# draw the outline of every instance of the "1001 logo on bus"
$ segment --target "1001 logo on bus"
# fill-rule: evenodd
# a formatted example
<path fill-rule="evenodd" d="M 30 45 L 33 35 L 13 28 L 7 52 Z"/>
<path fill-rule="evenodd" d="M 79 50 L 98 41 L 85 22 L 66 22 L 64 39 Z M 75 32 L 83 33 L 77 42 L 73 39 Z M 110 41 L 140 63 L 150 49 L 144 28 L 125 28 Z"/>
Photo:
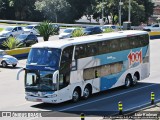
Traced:
<path fill-rule="evenodd" d="M 128 56 L 129 64 L 129 66 L 131 66 L 135 63 L 142 63 L 142 49 L 139 51 L 133 52 L 131 51 Z"/>

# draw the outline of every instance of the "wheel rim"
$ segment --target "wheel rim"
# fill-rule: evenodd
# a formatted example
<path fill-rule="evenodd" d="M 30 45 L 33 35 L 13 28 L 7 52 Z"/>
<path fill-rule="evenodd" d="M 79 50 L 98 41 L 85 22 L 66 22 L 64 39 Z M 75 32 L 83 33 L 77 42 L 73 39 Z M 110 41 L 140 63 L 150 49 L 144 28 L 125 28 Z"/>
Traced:
<path fill-rule="evenodd" d="M 133 84 L 135 85 L 136 84 L 138 80 L 137 76 L 133 76 Z"/>
<path fill-rule="evenodd" d="M 130 79 L 128 78 L 126 78 L 125 85 L 127 87 L 131 86 L 130 85 Z"/>
<path fill-rule="evenodd" d="M 2 62 L 2 66 L 5 67 L 6 67 L 7 63 L 6 65 L 6 62 Z"/>
<path fill-rule="evenodd" d="M 84 94 L 83 92 L 85 98 L 88 98 L 90 93 L 88 88 L 85 88 L 84 90 Z"/>
<path fill-rule="evenodd" d="M 78 101 L 79 97 L 79 93 L 76 91 L 74 91 L 73 96 L 73 101 Z"/>

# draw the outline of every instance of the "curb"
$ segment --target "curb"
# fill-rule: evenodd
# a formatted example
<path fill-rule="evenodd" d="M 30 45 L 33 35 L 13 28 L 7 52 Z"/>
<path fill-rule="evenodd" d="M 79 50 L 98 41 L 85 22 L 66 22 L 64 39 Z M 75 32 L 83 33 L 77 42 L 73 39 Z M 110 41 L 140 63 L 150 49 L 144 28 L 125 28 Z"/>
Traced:
<path fill-rule="evenodd" d="M 21 59 L 29 57 L 28 56 L 28 54 L 30 50 L 30 47 L 27 47 L 23 48 L 18 48 L 10 50 L 6 50 L 4 51 L 8 54 L 6 55 L 10 55 L 16 57 L 17 59 Z"/>

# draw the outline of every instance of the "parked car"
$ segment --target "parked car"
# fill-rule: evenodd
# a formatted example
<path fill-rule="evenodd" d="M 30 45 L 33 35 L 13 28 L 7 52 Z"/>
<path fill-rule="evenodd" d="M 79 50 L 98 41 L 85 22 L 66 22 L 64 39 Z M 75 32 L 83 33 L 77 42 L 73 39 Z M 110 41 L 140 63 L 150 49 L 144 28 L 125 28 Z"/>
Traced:
<path fill-rule="evenodd" d="M 16 66 L 18 62 L 18 60 L 14 57 L 10 55 L 6 55 L 5 51 L 4 50 L 0 50 L 0 62 L 2 66 L 3 67 L 7 67 L 8 65 L 12 65 L 13 67 L 17 67 Z"/>
<path fill-rule="evenodd" d="M 86 27 L 84 30 L 84 34 L 89 35 L 102 33 L 102 31 L 100 27 Z"/>
<path fill-rule="evenodd" d="M 15 38 L 20 42 L 17 44 L 23 44 L 28 47 L 31 45 L 36 44 L 34 43 L 38 43 L 38 41 L 37 36 L 31 33 L 32 34 L 28 34 L 24 33 L 25 34 L 21 34 Z"/>
<path fill-rule="evenodd" d="M 114 31 L 118 31 L 119 27 L 115 25 L 105 25 L 101 27 L 102 31 L 105 31 L 106 29 L 110 29 Z"/>
<path fill-rule="evenodd" d="M 151 31 L 160 31 L 160 24 L 158 23 L 154 24 L 153 24 L 150 26 L 143 27 L 143 30 L 146 31 L 150 32 Z"/>
<path fill-rule="evenodd" d="M 52 24 L 52 25 L 55 29 L 56 30 L 55 33 L 57 35 L 59 35 L 60 28 L 59 25 L 55 24 Z"/>
<path fill-rule="evenodd" d="M 59 39 L 70 38 L 72 37 L 72 33 L 77 29 L 79 28 L 66 28 L 63 32 L 59 34 Z"/>
<path fill-rule="evenodd" d="M 24 32 L 25 33 L 29 33 L 27 34 L 33 33 L 31 34 L 39 35 L 37 28 L 38 28 L 38 25 L 29 25 L 23 28 Z"/>
<path fill-rule="evenodd" d="M 23 33 L 23 28 L 19 26 L 9 26 L 11 27 L 6 27 L 4 30 L 0 32 L 0 37 L 15 37 L 20 34 Z"/>
<path fill-rule="evenodd" d="M 2 45 L 3 43 L 3 42 L 7 41 L 7 38 L 5 37 L 0 37 L 0 49 L 4 49 L 2 50 L 8 49 Z"/>

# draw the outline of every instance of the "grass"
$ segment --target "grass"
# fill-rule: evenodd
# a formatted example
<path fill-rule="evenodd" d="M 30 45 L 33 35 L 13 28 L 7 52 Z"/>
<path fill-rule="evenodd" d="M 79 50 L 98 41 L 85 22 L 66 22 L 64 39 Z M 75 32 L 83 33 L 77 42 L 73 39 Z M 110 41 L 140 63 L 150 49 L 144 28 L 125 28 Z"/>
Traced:
<path fill-rule="evenodd" d="M 0 28 L 0 33 L 3 29 L 4 28 Z"/>

